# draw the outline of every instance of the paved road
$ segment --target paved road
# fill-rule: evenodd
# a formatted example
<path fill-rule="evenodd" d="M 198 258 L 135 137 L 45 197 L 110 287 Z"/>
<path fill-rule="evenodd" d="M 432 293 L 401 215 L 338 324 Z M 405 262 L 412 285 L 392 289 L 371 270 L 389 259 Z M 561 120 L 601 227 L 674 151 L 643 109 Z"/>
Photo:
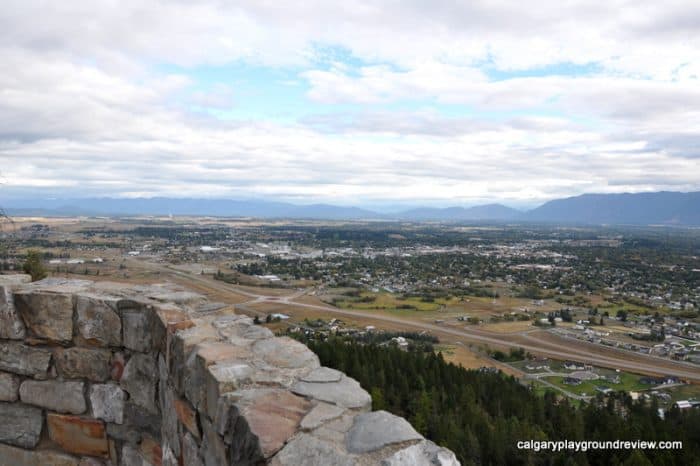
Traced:
<path fill-rule="evenodd" d="M 493 333 L 477 329 L 453 327 L 409 320 L 386 315 L 362 311 L 341 309 L 325 305 L 296 302 L 292 301 L 305 293 L 296 292 L 286 296 L 270 296 L 258 294 L 204 276 L 191 274 L 162 265 L 143 261 L 132 261 L 134 265 L 157 271 L 188 282 L 195 282 L 203 287 L 222 293 L 227 293 L 250 298 L 247 302 L 234 304 L 244 310 L 260 313 L 251 308 L 252 305 L 266 303 L 280 303 L 288 306 L 322 311 L 337 315 L 384 322 L 410 329 L 429 331 L 436 336 L 469 343 L 479 343 L 498 346 L 518 346 L 532 353 L 557 359 L 577 361 L 605 367 L 647 374 L 676 376 L 686 380 L 700 382 L 700 368 L 683 362 L 629 352 L 577 340 L 571 342 L 566 339 L 557 337 L 562 342 L 543 341 L 525 332 L 513 335 Z"/>
<path fill-rule="evenodd" d="M 630 361 L 627 354 L 614 354 L 607 356 L 592 353 L 587 354 L 548 342 L 542 345 L 539 340 L 532 338 L 533 343 L 529 344 L 516 343 L 527 351 L 558 359 L 568 359 L 606 367 L 617 368 L 630 371 L 666 375 L 674 375 L 681 378 L 700 382 L 700 369 L 675 361 L 663 360 L 663 367 L 654 358 L 647 362 Z M 408 320 L 358 311 L 352 311 L 311 304 L 290 302 L 289 304 L 299 307 L 310 308 L 347 316 L 378 320 L 423 330 L 428 330 L 437 336 L 445 334 L 458 337 L 466 341 L 484 343 L 499 346 L 511 344 L 506 339 L 508 335 L 490 334 L 482 331 L 457 329 L 446 326 Z M 596 346 L 595 350 L 600 350 Z"/>

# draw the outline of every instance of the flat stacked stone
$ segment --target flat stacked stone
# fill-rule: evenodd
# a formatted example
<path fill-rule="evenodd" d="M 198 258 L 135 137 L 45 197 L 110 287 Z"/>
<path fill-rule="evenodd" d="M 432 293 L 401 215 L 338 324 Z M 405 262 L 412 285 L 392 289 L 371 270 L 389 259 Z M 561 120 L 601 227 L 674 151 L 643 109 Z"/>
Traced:
<path fill-rule="evenodd" d="M 0 373 L 0 402 L 12 402 L 17 401 L 19 397 L 20 378 L 12 374 L 6 373 Z"/>
<path fill-rule="evenodd" d="M 19 342 L 0 342 L 0 370 L 10 372 L 21 375 L 30 376 L 39 379 L 46 378 L 52 352 L 46 349 L 29 346 Z"/>
<path fill-rule="evenodd" d="M 371 406 L 371 398 L 367 392 L 353 379 L 338 371 L 327 368 L 319 368 L 308 376 L 303 378 L 292 387 L 292 392 L 337 405 L 343 408 L 355 408 L 363 410 L 368 410 Z"/>
<path fill-rule="evenodd" d="M 60 445 L 63 450 L 74 454 L 107 457 L 109 452 L 109 446 L 104 425 L 104 423 L 98 420 L 75 416 L 50 413 L 47 416 L 47 423 L 49 435 L 52 441 Z"/>
<path fill-rule="evenodd" d="M 16 307 L 27 328 L 29 335 L 39 339 L 57 343 L 67 343 L 71 341 L 73 336 L 73 299 L 71 295 L 66 293 L 59 294 L 47 291 L 19 290 L 14 293 Z"/>
<path fill-rule="evenodd" d="M 156 360 L 154 356 L 142 354 L 133 354 L 131 358 L 126 365 L 125 369 L 120 381 L 121 386 L 130 394 L 130 398 L 134 403 L 150 412 L 154 413 L 158 411 L 156 404 Z"/>
<path fill-rule="evenodd" d="M 118 298 L 98 295 L 94 294 L 77 295 L 76 302 L 76 313 L 77 331 L 80 337 L 84 340 L 86 344 L 93 346 L 121 346 L 121 341 L 122 325 L 121 320 L 117 312 L 118 307 Z"/>
<path fill-rule="evenodd" d="M 372 398 L 355 380 L 334 369 L 321 367 L 317 356 L 304 345 L 288 337 L 276 338 L 269 329 L 255 324 L 250 317 L 231 314 L 230 307 L 208 302 L 200 295 L 168 285 L 128 285 L 78 280 L 49 279 L 27 285 L 26 278 L 0 278 L 0 465 L 29 466 L 44 464 L 63 466 L 213 466 L 233 464 L 318 465 L 432 465 L 453 466 L 458 463 L 452 453 L 424 439 L 405 420 L 385 412 L 369 412 Z"/>
<path fill-rule="evenodd" d="M 43 423 L 43 415 L 42 410 L 36 407 L 14 403 L 0 403 L 0 442 L 25 448 L 31 448 L 35 447 L 39 440 Z"/>
<path fill-rule="evenodd" d="M 22 284 L 31 282 L 31 276 L 27 275 L 0 275 L 0 339 L 23 339 L 26 333 L 25 326 L 21 318 L 16 309 L 12 292 L 13 289 Z"/>
<path fill-rule="evenodd" d="M 34 405 L 56 412 L 63 413 L 81 414 L 85 412 L 87 407 L 84 395 L 84 383 L 77 381 L 61 381 L 55 380 L 37 381 L 27 380 L 22 383 L 19 390 L 20 398 L 23 403 Z"/>
<path fill-rule="evenodd" d="M 70 348 L 57 348 L 54 352 L 54 358 L 58 374 L 62 377 L 67 379 L 76 378 L 85 378 L 91 381 L 99 382 L 103 382 L 110 378 L 112 353 L 108 350 L 76 347 Z"/>
<path fill-rule="evenodd" d="M 94 417 L 111 423 L 122 424 L 124 417 L 124 410 L 126 398 L 126 393 L 117 384 L 95 384 L 90 387 L 89 397 Z"/>
<path fill-rule="evenodd" d="M 81 462 L 78 458 L 64 453 L 42 450 L 36 451 L 32 451 L 6 445 L 0 443 L 0 465 L 5 466 L 65 466 L 91 466 Z"/>

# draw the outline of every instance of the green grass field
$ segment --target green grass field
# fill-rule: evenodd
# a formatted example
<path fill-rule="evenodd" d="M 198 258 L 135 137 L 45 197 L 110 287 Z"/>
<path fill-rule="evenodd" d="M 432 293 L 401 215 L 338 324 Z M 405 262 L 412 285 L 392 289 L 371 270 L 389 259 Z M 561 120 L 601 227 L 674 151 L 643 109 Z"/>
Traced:
<path fill-rule="evenodd" d="M 568 385 L 563 382 L 564 377 L 559 376 L 543 377 L 542 379 L 566 391 L 579 395 L 594 396 L 599 392 L 595 389 L 599 386 L 608 387 L 615 391 L 638 392 L 650 392 L 655 390 L 657 386 L 644 384 L 639 381 L 641 375 L 627 372 L 617 372 L 611 369 L 603 368 L 595 368 L 595 372 L 601 376 L 616 376 L 620 378 L 620 383 L 615 384 L 603 379 L 583 381 L 578 385 Z M 671 397 L 670 401 L 660 401 L 660 406 L 667 408 L 670 404 L 679 400 L 700 400 L 700 385 L 690 384 L 667 388 L 658 391 L 670 393 Z M 533 392 L 542 396 L 547 390 L 553 390 L 536 379 L 526 382 L 532 385 Z M 528 371 L 525 367 L 529 361 L 516 361 L 508 364 L 525 372 L 545 372 L 541 370 L 535 371 Z M 553 372 L 570 372 L 563 369 L 563 362 L 550 360 L 550 367 Z"/>
<path fill-rule="evenodd" d="M 563 389 L 579 395 L 584 395 L 591 396 L 597 394 L 596 387 L 608 387 L 615 391 L 639 391 L 651 389 L 653 385 L 646 385 L 639 382 L 640 375 L 624 372 L 616 373 L 613 371 L 598 370 L 601 375 L 614 374 L 619 377 L 620 383 L 615 384 L 603 379 L 582 381 L 579 385 L 568 385 L 563 382 L 564 378 L 559 376 L 547 377 L 546 380 Z"/>
<path fill-rule="evenodd" d="M 539 396 L 544 396 L 544 394 L 548 391 L 554 391 L 552 388 L 535 380 L 531 382 L 532 390 L 533 393 Z"/>
<path fill-rule="evenodd" d="M 700 386 L 691 384 L 672 388 L 668 390 L 671 395 L 671 402 L 675 402 L 681 400 L 700 400 Z"/>
<path fill-rule="evenodd" d="M 459 304 L 460 300 L 457 298 L 443 299 L 445 298 L 437 298 L 433 301 L 427 302 L 420 298 L 416 297 L 404 297 L 400 295 L 386 292 L 375 293 L 371 292 L 361 292 L 359 297 L 345 297 L 337 302 L 337 305 L 342 308 L 361 310 L 411 311 L 432 312 L 436 311 L 447 306 L 453 306 Z"/>
<path fill-rule="evenodd" d="M 532 393 L 538 396 L 542 397 L 548 391 L 553 392 L 559 395 L 564 395 L 559 391 L 554 389 L 536 380 L 532 381 Z M 575 406 L 579 406 L 586 401 L 575 399 L 569 398 L 569 403 Z"/>

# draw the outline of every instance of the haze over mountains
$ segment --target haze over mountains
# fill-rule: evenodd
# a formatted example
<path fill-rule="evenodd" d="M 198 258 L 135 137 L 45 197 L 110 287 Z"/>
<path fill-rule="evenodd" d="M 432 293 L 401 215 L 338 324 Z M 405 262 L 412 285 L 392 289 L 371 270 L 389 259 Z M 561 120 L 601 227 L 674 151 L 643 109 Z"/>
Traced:
<path fill-rule="evenodd" d="M 588 194 L 550 201 L 532 210 L 522 211 L 499 204 L 489 204 L 470 207 L 452 207 L 442 208 L 420 207 L 389 213 L 381 213 L 362 208 L 324 204 L 301 205 L 256 199 L 250 200 L 150 198 L 27 199 L 3 201 L 3 205 L 11 215 L 114 215 L 195 215 L 241 217 L 348 220 L 371 219 L 456 222 L 469 221 L 499 221 L 594 224 L 671 225 L 700 226 L 700 192 L 681 193 L 677 192 L 655 192 L 631 194 Z"/>

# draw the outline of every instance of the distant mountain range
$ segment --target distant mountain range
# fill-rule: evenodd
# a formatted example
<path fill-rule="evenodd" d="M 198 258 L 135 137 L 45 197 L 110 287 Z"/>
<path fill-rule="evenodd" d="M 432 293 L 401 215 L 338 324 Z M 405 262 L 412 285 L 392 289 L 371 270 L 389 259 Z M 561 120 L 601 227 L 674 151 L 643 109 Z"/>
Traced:
<path fill-rule="evenodd" d="M 467 208 L 459 207 L 437 208 L 416 208 L 400 212 L 394 215 L 401 219 L 431 221 L 429 220 L 446 221 L 491 220 L 514 220 L 523 216 L 524 212 L 499 204 L 486 204 Z"/>
<path fill-rule="evenodd" d="M 677 192 L 653 192 L 655 193 L 619 194 L 586 194 L 574 197 L 549 201 L 541 206 L 526 213 L 525 218 L 530 221 L 595 224 L 621 224 L 644 225 L 658 224 L 673 225 L 700 225 L 700 192 L 681 193 Z"/>
<path fill-rule="evenodd" d="M 298 205 L 289 203 L 259 200 L 239 200 L 180 198 L 86 198 L 82 199 L 35 199 L 5 202 L 3 206 L 11 215 L 109 215 L 113 216 L 140 215 L 170 215 L 235 217 L 336 219 L 370 219 L 382 217 L 379 213 L 355 207 L 345 207 L 326 204 Z"/>
<path fill-rule="evenodd" d="M 342 220 L 401 220 L 455 222 L 483 221 L 523 222 L 582 224 L 679 225 L 700 226 L 700 192 L 683 193 L 675 192 L 656 192 L 633 194 L 588 194 L 549 201 L 541 206 L 528 211 L 521 211 L 499 204 L 489 204 L 465 208 L 461 207 L 435 208 L 422 207 L 391 213 L 380 213 L 362 208 L 321 204 L 303 205 L 254 199 L 249 200 L 151 198 L 126 199 L 122 198 L 50 199 L 0 200 L 0 204 L 12 215 L 43 215 L 47 216 L 96 215 L 124 216 L 129 215 L 175 215 Z"/>

